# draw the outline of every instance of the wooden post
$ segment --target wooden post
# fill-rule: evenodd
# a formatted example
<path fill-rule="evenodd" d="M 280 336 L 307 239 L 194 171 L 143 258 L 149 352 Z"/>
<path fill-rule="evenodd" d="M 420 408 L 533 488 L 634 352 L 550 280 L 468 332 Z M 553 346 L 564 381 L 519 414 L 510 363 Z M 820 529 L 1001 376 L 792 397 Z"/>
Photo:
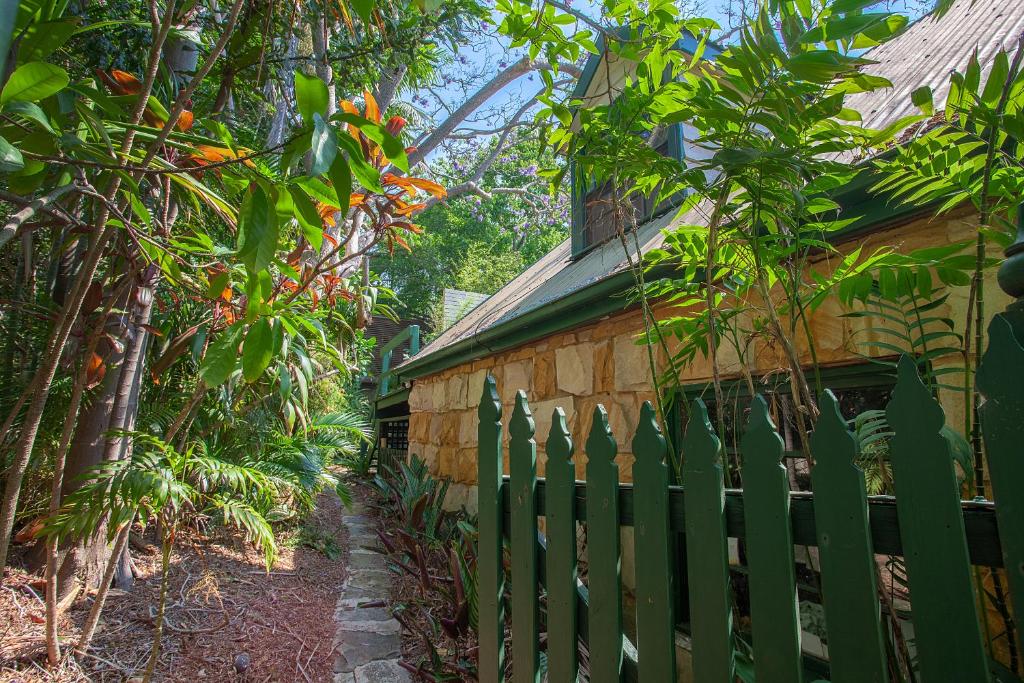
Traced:
<path fill-rule="evenodd" d="M 732 605 L 730 584 L 721 442 L 713 432 L 704 402 L 697 398 L 693 403 L 683 442 L 683 474 L 688 577 L 690 589 L 691 632 L 694 681 L 733 681 L 735 677 L 732 631 Z"/>
<path fill-rule="evenodd" d="M 823 598 L 828 636 L 828 650 L 832 683 L 885 683 L 888 678 L 876 582 L 877 569 L 871 542 L 864 472 L 856 464 L 858 446 L 839 410 L 838 402 L 832 392 L 826 390 L 820 400 L 821 413 L 811 439 L 811 448 L 816 464 L 812 472 L 816 529 L 818 540 Z"/>
<path fill-rule="evenodd" d="M 575 496 L 575 467 L 572 459 L 574 447 L 566 423 L 565 412 L 560 408 L 555 408 L 546 445 L 547 456 L 545 498 L 546 528 L 548 545 L 546 559 L 547 599 L 547 630 L 548 680 L 552 683 L 576 683 L 578 674 L 577 571 Z"/>
<path fill-rule="evenodd" d="M 632 445 L 635 462 L 633 470 L 634 480 L 634 555 L 636 561 L 636 589 L 638 676 L 643 681 L 675 681 L 675 654 L 672 575 L 670 551 L 668 483 L 669 469 L 666 463 L 667 443 L 657 423 L 655 410 L 648 401 L 642 405 L 639 423 Z"/>
<path fill-rule="evenodd" d="M 503 607 L 504 577 L 502 560 L 503 544 L 503 463 L 501 425 L 501 405 L 493 377 L 486 376 L 478 412 L 478 499 L 479 547 L 478 570 L 479 598 L 478 608 L 479 658 L 478 672 L 481 683 L 497 683 L 504 680 L 504 611 Z"/>
<path fill-rule="evenodd" d="M 608 425 L 607 413 L 602 405 L 595 408 L 591 431 L 586 443 L 587 463 L 587 511 L 589 579 L 588 641 L 591 683 L 618 683 L 621 679 L 623 652 L 619 515 L 618 495 L 619 491 L 619 469 L 615 459 L 617 447 Z"/>
<path fill-rule="evenodd" d="M 514 680 L 518 683 L 539 683 L 538 610 L 536 483 L 536 443 L 533 437 L 535 428 L 525 392 L 520 390 L 517 394 L 510 425 L 510 485 L 511 519 L 510 540 L 512 587 L 511 593 L 512 611 L 512 664 Z"/>
<path fill-rule="evenodd" d="M 940 404 L 920 380 L 914 360 L 905 355 L 899 360 L 897 385 L 887 408 L 887 417 L 896 434 L 889 441 L 898 515 L 910 589 L 919 665 L 923 681 L 989 681 L 989 674 L 979 626 L 973 577 L 968 555 L 957 481 L 949 443 L 940 432 L 946 421 Z"/>
<path fill-rule="evenodd" d="M 744 501 L 755 675 L 758 683 L 799 683 L 802 679 L 802 661 L 790 514 L 789 475 L 782 464 L 783 444 L 769 416 L 767 402 L 759 395 L 752 401 L 749 421 L 741 443 Z"/>

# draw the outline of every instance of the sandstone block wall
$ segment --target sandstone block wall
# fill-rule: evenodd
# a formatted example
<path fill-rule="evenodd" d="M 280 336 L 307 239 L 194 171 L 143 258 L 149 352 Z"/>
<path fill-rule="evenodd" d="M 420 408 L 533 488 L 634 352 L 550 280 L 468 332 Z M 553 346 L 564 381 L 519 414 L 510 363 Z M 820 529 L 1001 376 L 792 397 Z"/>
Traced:
<path fill-rule="evenodd" d="M 476 411 L 486 374 L 494 375 L 503 407 L 503 422 L 507 424 L 517 390 L 525 390 L 535 419 L 539 474 L 543 476 L 546 460 L 545 449 L 553 408 L 563 407 L 576 447 L 577 478 L 584 478 L 585 456 L 582 451 L 597 403 L 605 405 L 619 449 L 620 478 L 630 482 L 633 458 L 629 447 L 643 401 L 656 399 L 647 347 L 636 343 L 645 328 L 641 312 L 634 308 L 583 326 L 415 380 L 410 393 L 410 452 L 427 460 L 433 472 L 450 478 L 459 485 L 476 484 Z M 812 313 L 809 321 L 815 337 L 818 362 L 825 366 L 860 363 L 870 350 L 863 345 L 869 339 L 881 339 L 869 318 L 843 318 L 844 308 L 831 299 Z M 902 251 L 974 239 L 974 217 L 962 216 L 921 222 L 873 235 L 846 248 L 861 246 L 865 255 L 889 244 Z M 755 377 L 786 368 L 781 349 L 763 342 L 751 348 L 744 362 Z M 961 331 L 966 317 L 968 287 L 956 288 L 938 313 L 956 320 Z M 712 376 L 711 362 L 699 357 L 680 374 L 680 385 L 707 384 Z M 941 396 L 951 425 L 962 425 L 963 395 L 948 391 Z M 723 377 L 738 377 L 742 368 L 735 352 L 726 346 L 718 354 Z M 986 291 L 988 316 L 1002 310 L 1009 301 L 997 287 L 993 274 Z M 821 259 L 815 267 L 826 273 L 839 258 L 835 255 Z M 812 358 L 803 336 L 797 343 L 801 358 L 809 364 Z M 667 366 L 666 355 L 659 348 L 654 355 L 659 375 Z M 655 311 L 658 317 L 678 314 L 664 306 Z"/>

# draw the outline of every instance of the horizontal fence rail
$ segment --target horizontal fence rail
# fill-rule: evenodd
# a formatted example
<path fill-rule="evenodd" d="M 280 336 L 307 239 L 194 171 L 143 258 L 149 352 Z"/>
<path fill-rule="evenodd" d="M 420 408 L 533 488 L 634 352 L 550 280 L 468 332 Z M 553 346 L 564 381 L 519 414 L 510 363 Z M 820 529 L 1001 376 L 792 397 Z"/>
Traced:
<path fill-rule="evenodd" d="M 504 681 L 509 661 L 515 682 L 539 681 L 544 662 L 551 683 L 575 683 L 585 666 L 589 681 L 676 681 L 675 594 L 687 594 L 693 679 L 699 683 L 733 681 L 740 665 L 733 616 L 736 610 L 727 541 L 738 538 L 745 553 L 751 651 L 742 655 L 758 683 L 796 683 L 817 679 L 805 673 L 794 547 L 816 548 L 818 586 L 827 634 L 829 680 L 838 683 L 889 682 L 892 669 L 889 617 L 882 615 L 877 555 L 899 557 L 904 565 L 911 598 L 917 681 L 991 681 L 990 664 L 983 642 L 974 567 L 1009 568 L 1010 575 L 1024 570 L 1006 562 L 1019 557 L 1020 538 L 1001 541 L 999 533 L 1019 530 L 1019 516 L 1008 519 L 997 501 L 961 501 L 941 406 L 919 378 L 914 361 L 904 357 L 886 414 L 894 433 L 889 445 L 896 496 L 867 496 L 856 443 L 830 391 L 824 393 L 811 443 L 813 492 L 789 491 L 783 445 L 763 399 L 755 397 L 740 448 L 744 489 L 724 489 L 721 446 L 700 400 L 694 401 L 682 443 L 682 486 L 670 486 L 666 444 L 650 404 L 644 406 L 632 443 L 634 484 L 619 483 L 616 442 L 603 407 L 598 406 L 583 447 L 587 481 L 575 481 L 574 445 L 562 409 L 555 409 L 547 439 L 547 479 L 536 477 L 535 424 L 524 392 L 518 393 L 509 423 L 509 473 L 504 472 L 501 406 L 493 379 L 487 378 L 479 411 L 480 631 L 480 681 Z M 636 643 L 623 633 L 620 527 L 634 528 Z M 987 408 L 988 420 L 1022 415 L 1019 386 L 1016 398 Z M 1001 448 L 989 446 L 993 469 L 1021 456 L 1004 435 Z M 587 528 L 587 569 L 584 581 L 577 566 L 577 525 Z M 512 591 L 507 591 L 502 546 L 507 542 Z M 672 566 L 673 544 L 682 544 L 685 566 Z"/>
<path fill-rule="evenodd" d="M 989 501 L 974 501 L 964 500 L 961 504 L 971 565 L 999 568 L 1003 567 L 1003 558 L 994 504 Z M 872 545 L 875 554 L 899 556 L 904 555 L 898 523 L 895 496 L 867 496 Z M 816 547 L 818 543 L 814 512 L 814 495 L 810 492 L 790 491 L 790 515 L 794 545 Z M 744 517 L 743 489 L 724 489 L 726 531 L 729 538 L 744 539 L 747 535 Z M 682 533 L 686 531 L 685 487 L 669 485 L 669 529 L 674 533 Z M 618 495 L 619 526 L 634 527 L 634 483 L 620 483 Z M 577 519 L 586 519 L 587 498 L 586 481 L 576 480 L 574 484 L 573 507 Z M 545 517 L 548 509 L 547 497 L 548 481 L 542 478 L 537 480 L 536 493 L 536 508 L 538 517 Z M 501 494 L 505 524 L 509 522 L 509 490 L 504 487 Z"/>

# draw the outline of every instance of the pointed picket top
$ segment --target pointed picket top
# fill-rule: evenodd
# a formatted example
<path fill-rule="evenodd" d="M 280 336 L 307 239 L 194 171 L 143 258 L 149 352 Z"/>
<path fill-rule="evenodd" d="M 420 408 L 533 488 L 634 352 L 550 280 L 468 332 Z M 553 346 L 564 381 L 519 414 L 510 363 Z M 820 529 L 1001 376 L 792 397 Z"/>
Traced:
<path fill-rule="evenodd" d="M 485 378 L 483 383 L 481 399 L 478 409 L 478 416 L 481 422 L 496 422 L 501 420 L 501 404 L 497 390 L 495 379 L 492 375 L 488 374 Z"/>
<path fill-rule="evenodd" d="M 516 395 L 515 403 L 509 426 L 509 432 L 512 438 L 526 440 L 532 439 L 535 433 L 535 423 L 528 402 L 526 394 L 523 390 L 519 390 Z"/>
<path fill-rule="evenodd" d="M 667 469 L 665 458 L 667 454 L 667 445 L 661 429 L 657 421 L 657 414 L 650 401 L 645 401 L 641 408 L 638 426 L 632 442 L 632 450 L 636 459 L 635 467 L 641 467 L 647 469 L 663 467 Z"/>
<path fill-rule="evenodd" d="M 768 404 L 762 395 L 757 394 L 752 401 L 747 426 L 741 442 L 743 457 L 742 463 L 744 470 L 752 467 L 757 470 L 784 468 L 781 463 L 784 452 L 784 443 L 778 433 L 769 412 Z"/>
<path fill-rule="evenodd" d="M 911 596 L 927 596 L 924 600 L 914 600 L 915 638 L 923 680 L 988 681 L 987 658 L 977 620 L 975 586 L 965 538 L 964 521 L 950 444 L 942 433 L 944 414 L 938 402 L 919 377 L 915 362 L 906 354 L 899 360 L 897 385 L 885 412 L 895 435 L 889 440 L 898 519 Z M 928 596 L 941 596 L 941 600 L 928 600 Z"/>
<path fill-rule="evenodd" d="M 920 376 L 915 362 L 909 355 L 903 354 L 898 362 L 897 381 L 887 408 L 887 419 L 898 435 L 901 428 L 905 430 L 910 429 L 917 432 L 939 432 L 945 424 L 944 412 L 932 393 L 925 385 Z"/>
<path fill-rule="evenodd" d="M 574 450 L 572 439 L 567 424 L 565 412 L 561 407 L 556 407 L 553 411 L 550 429 L 545 448 L 548 458 L 548 468 L 550 469 L 551 463 L 559 460 L 571 462 Z"/>
<path fill-rule="evenodd" d="M 706 471 L 710 468 L 721 464 L 721 442 L 712 427 L 706 406 L 702 399 L 696 398 L 691 404 L 689 419 L 682 442 L 684 471 Z"/>
<path fill-rule="evenodd" d="M 825 390 L 820 397 L 819 404 L 820 415 L 810 440 L 812 453 L 815 453 L 815 469 L 823 467 L 827 472 L 839 471 L 855 463 L 858 452 L 857 441 L 849 430 L 847 421 L 842 417 L 837 399 L 831 390 Z"/>
<path fill-rule="evenodd" d="M 608 414 L 603 405 L 598 404 L 595 408 L 590 432 L 585 446 L 588 457 L 588 469 L 590 463 L 595 462 L 595 455 L 599 460 L 604 459 L 612 463 L 617 453 L 617 445 L 609 425 Z"/>
<path fill-rule="evenodd" d="M 839 410 L 839 404 L 833 393 L 827 389 L 819 399 L 820 414 L 810 443 L 816 464 L 812 472 L 816 529 L 819 548 L 819 566 L 833 683 L 886 683 L 888 679 L 875 576 L 877 571 L 872 548 L 864 473 L 855 463 L 858 446 Z"/>
<path fill-rule="evenodd" d="M 747 538 L 746 545 L 748 566 L 755 676 L 758 681 L 784 681 L 798 683 L 802 680 L 802 668 L 799 618 L 797 610 L 796 583 L 793 554 L 788 473 L 782 462 L 784 445 L 770 417 L 767 402 L 758 394 L 751 403 L 751 411 L 746 430 L 741 442 L 744 509 Z"/>
<path fill-rule="evenodd" d="M 546 558 L 548 680 L 552 683 L 576 683 L 578 675 L 577 571 L 575 496 L 575 467 L 572 459 L 574 447 L 567 425 L 564 410 L 556 407 L 553 411 L 550 430 L 546 443 L 548 459 L 546 469 L 545 507 L 546 527 L 548 544 Z"/>
<path fill-rule="evenodd" d="M 735 679 L 732 631 L 732 611 L 721 443 L 711 425 L 706 406 L 702 400 L 696 398 L 692 403 L 687 427 L 682 441 L 685 520 L 686 568 L 688 580 L 694 681 L 731 681 Z"/>
<path fill-rule="evenodd" d="M 634 556 L 645 560 L 636 566 L 636 608 L 638 663 L 639 680 L 668 681 L 675 679 L 675 654 L 673 600 L 673 581 L 668 489 L 669 469 L 666 463 L 667 443 L 657 422 L 656 412 L 649 401 L 642 405 L 638 427 L 632 442 L 632 451 L 636 460 L 633 468 L 634 488 Z"/>
<path fill-rule="evenodd" d="M 988 329 L 989 345 L 976 374 L 977 388 L 983 393 L 987 400 L 1008 400 L 1019 401 L 1022 395 L 1021 388 L 1024 384 L 1024 362 L 1020 362 L 1024 354 L 1024 349 L 1014 333 L 1012 326 L 1004 317 L 997 315 L 992 320 Z"/>
<path fill-rule="evenodd" d="M 588 575 L 590 594 L 589 617 L 589 644 L 591 683 L 619 683 L 622 666 L 622 609 L 621 598 L 618 465 L 615 461 L 617 446 L 609 428 L 607 411 L 599 404 L 595 409 L 590 434 L 586 442 L 587 474 Z"/>

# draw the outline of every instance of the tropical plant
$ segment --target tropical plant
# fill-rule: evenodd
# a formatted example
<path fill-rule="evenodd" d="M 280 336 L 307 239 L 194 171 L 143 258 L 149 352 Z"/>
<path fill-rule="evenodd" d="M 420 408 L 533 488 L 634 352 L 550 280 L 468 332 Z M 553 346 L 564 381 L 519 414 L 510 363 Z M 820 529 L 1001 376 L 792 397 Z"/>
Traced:
<path fill-rule="evenodd" d="M 47 532 L 58 539 L 91 536 L 106 525 L 109 537 L 122 546 L 134 521 L 156 524 L 161 545 L 161 586 L 156 618 L 155 637 L 143 680 L 148 682 L 152 678 L 159 655 L 168 587 L 170 562 L 177 533 L 185 525 L 212 522 L 238 530 L 262 552 L 268 570 L 273 564 L 277 549 L 270 522 L 257 510 L 280 493 L 271 479 L 257 469 L 219 459 L 207 454 L 198 443 L 180 451 L 150 434 L 133 434 L 136 450 L 130 459 L 106 462 L 90 470 L 86 482 L 66 498 L 65 503 L 48 525 Z M 105 600 L 108 584 L 101 585 L 77 648 L 80 652 L 87 650 Z"/>

